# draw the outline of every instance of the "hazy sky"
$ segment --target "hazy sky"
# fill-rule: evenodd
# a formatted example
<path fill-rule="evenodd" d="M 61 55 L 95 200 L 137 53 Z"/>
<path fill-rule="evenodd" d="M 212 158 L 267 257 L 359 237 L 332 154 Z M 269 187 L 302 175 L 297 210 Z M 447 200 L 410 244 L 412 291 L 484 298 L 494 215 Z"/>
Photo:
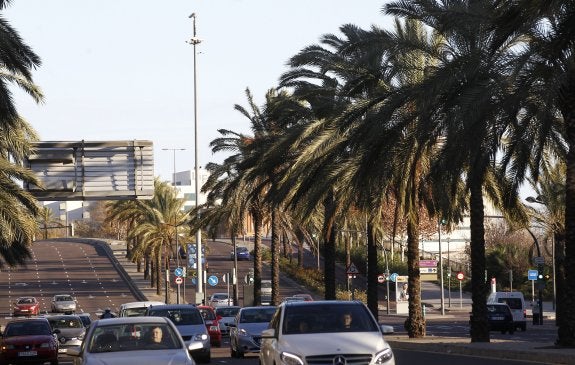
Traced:
<path fill-rule="evenodd" d="M 212 154 L 208 144 L 218 136 L 218 128 L 249 133 L 249 121 L 233 108 L 235 103 L 247 107 L 245 89 L 250 88 L 258 104 L 262 104 L 266 90 L 276 86 L 280 75 L 287 70 L 285 62 L 306 46 L 317 43 L 322 34 L 330 33 L 339 34 L 340 25 L 351 23 L 367 29 L 373 24 L 389 28 L 389 19 L 380 13 L 385 0 L 289 0 L 167 0 L 162 2 L 145 0 L 16 0 L 1 13 L 42 59 L 42 66 L 34 72 L 34 80 L 45 93 L 45 104 L 38 105 L 27 95 L 14 89 L 14 97 L 21 115 L 33 125 L 43 141 L 150 140 L 155 144 L 155 174 L 170 181 L 174 165 L 173 152 L 161 148 L 186 148 L 176 153 L 176 171 L 194 169 L 193 47 L 185 42 L 193 36 L 193 22 L 188 16 L 195 12 L 197 37 L 203 40 L 197 47 L 198 145 L 200 166 L 210 161 L 223 161 L 224 154 Z"/>

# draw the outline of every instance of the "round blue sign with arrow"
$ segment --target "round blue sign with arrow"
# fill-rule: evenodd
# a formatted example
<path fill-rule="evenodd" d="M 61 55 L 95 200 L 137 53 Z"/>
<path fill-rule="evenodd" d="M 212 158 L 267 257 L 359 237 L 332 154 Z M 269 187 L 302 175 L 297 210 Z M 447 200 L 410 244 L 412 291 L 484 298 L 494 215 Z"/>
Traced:
<path fill-rule="evenodd" d="M 217 276 L 216 276 L 213 275 L 208 278 L 208 284 L 212 286 L 213 286 L 217 285 L 219 280 L 218 280 Z"/>
<path fill-rule="evenodd" d="M 178 277 L 184 276 L 183 275 L 183 269 L 180 267 L 179 267 L 174 270 L 174 275 Z"/>
<path fill-rule="evenodd" d="M 396 273 L 392 273 L 389 278 L 390 281 L 395 282 L 398 276 L 398 274 Z"/>

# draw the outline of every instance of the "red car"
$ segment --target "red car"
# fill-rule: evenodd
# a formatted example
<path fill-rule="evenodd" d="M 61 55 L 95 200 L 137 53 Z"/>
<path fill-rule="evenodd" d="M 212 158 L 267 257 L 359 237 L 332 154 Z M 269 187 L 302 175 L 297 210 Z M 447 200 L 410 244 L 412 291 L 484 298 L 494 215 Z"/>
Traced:
<path fill-rule="evenodd" d="M 218 320 L 214 310 L 211 306 L 197 306 L 197 307 L 202 315 L 210 336 L 210 342 L 213 346 L 217 346 L 217 347 L 221 346 L 222 340 L 222 334 L 220 329 Z"/>
<path fill-rule="evenodd" d="M 33 318 L 29 319 L 19 319 L 8 322 L 0 339 L 0 363 L 5 364 L 25 364 L 50 362 L 51 365 L 57 365 L 59 344 L 52 332 L 51 326 L 46 318 Z"/>
<path fill-rule="evenodd" d="M 14 303 L 13 312 L 13 317 L 22 316 L 29 316 L 38 315 L 40 311 L 40 305 L 38 301 L 37 301 L 35 297 L 21 297 Z"/>

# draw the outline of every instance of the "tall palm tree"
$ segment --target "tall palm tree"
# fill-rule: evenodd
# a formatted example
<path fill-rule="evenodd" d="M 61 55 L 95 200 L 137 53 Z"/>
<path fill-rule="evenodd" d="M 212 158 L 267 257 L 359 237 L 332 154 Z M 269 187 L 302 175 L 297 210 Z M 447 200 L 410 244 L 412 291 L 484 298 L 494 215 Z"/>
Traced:
<path fill-rule="evenodd" d="M 558 1 L 528 0 L 520 0 L 512 2 L 501 2 L 501 15 L 497 20 L 498 39 L 505 39 L 510 34 L 519 32 L 528 36 L 527 55 L 517 62 L 520 73 L 516 87 L 518 100 L 516 109 L 525 111 L 524 123 L 519 125 L 526 131 L 525 136 L 531 143 L 536 142 L 534 146 L 529 146 L 525 155 L 534 162 L 526 163 L 527 158 L 519 158 L 519 163 L 515 162 L 519 173 L 523 173 L 528 169 L 533 173 L 536 180 L 545 150 L 552 143 L 556 149 L 565 148 L 566 169 L 565 214 L 565 285 L 562 291 L 564 311 L 558 318 L 558 334 L 557 345 L 575 347 L 575 266 L 575 184 L 569 182 L 575 181 L 575 25 L 575 0 Z M 540 108 L 528 108 L 533 105 L 534 101 Z"/>
<path fill-rule="evenodd" d="M 486 300 L 489 287 L 484 279 L 485 261 L 484 217 L 484 194 L 488 194 L 494 205 L 501 208 L 504 213 L 520 212 L 516 190 L 506 183 L 504 176 L 496 171 L 496 155 L 499 149 L 501 139 L 507 129 L 508 120 L 504 118 L 502 111 L 506 106 L 505 101 L 509 91 L 511 71 L 510 61 L 515 51 L 513 47 L 519 39 L 512 35 L 497 47 L 493 47 L 495 36 L 491 22 L 496 16 L 496 1 L 478 1 L 464 0 L 452 2 L 437 2 L 433 0 L 414 0 L 388 3 L 384 8 L 387 14 L 420 21 L 439 33 L 444 39 L 440 52 L 433 57 L 441 61 L 438 65 L 429 67 L 420 98 L 422 104 L 427 110 L 429 125 L 422 125 L 421 133 L 437 139 L 442 137 L 442 144 L 438 158 L 431 168 L 441 174 L 437 181 L 443 181 L 450 197 L 464 175 L 470 198 L 471 254 L 472 308 L 471 342 L 489 342 L 489 334 L 486 307 Z M 527 219 L 520 213 L 516 213 L 516 219 Z M 487 182 L 494 182 L 488 188 Z"/>
<path fill-rule="evenodd" d="M 38 180 L 27 170 L 20 167 L 23 163 L 24 157 L 29 155 L 31 151 L 30 142 L 37 140 L 37 135 L 31 126 L 19 116 L 14 104 L 10 87 L 14 85 L 24 90 L 37 102 L 41 102 L 43 98 L 42 92 L 34 83 L 32 77 L 32 70 L 41 65 L 40 59 L 29 46 L 24 43 L 15 29 L 11 27 L 4 17 L 0 16 L 0 159 L 0 227 L 0 268 L 6 264 L 10 266 L 25 264 L 26 259 L 30 257 L 29 246 L 33 240 L 36 229 L 36 222 L 35 217 L 40 211 L 35 199 L 28 193 L 23 190 L 16 180 L 39 185 Z M 5 8 L 11 1 L 0 1 L 0 10 Z"/>
<path fill-rule="evenodd" d="M 40 209 L 40 211 L 38 218 L 38 223 L 40 224 L 40 228 L 43 232 L 43 238 L 44 240 L 48 239 L 48 230 L 55 227 L 52 225 L 58 224 L 58 227 L 60 227 L 61 223 L 59 219 L 56 219 L 52 210 L 45 206 Z"/>

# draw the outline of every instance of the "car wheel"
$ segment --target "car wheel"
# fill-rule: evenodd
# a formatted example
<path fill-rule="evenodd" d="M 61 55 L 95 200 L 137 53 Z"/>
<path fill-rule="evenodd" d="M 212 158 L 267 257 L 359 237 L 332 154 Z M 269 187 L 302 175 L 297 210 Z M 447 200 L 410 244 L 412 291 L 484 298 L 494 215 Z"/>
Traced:
<path fill-rule="evenodd" d="M 58 365 L 58 360 L 54 360 L 50 362 L 50 365 Z"/>
<path fill-rule="evenodd" d="M 524 332 L 526 331 L 526 323 L 525 323 L 521 325 L 521 331 Z"/>
<path fill-rule="evenodd" d="M 513 335 L 515 331 L 515 329 L 513 328 L 508 331 L 510 335 Z"/>
<path fill-rule="evenodd" d="M 505 330 L 501 330 L 501 333 L 504 334 L 508 331 Z"/>
<path fill-rule="evenodd" d="M 236 357 L 236 352 L 232 346 L 231 348 L 231 357 L 234 358 Z"/>
<path fill-rule="evenodd" d="M 199 362 L 204 363 L 210 363 L 211 361 L 211 352 L 206 355 L 203 355 L 199 360 Z"/>

